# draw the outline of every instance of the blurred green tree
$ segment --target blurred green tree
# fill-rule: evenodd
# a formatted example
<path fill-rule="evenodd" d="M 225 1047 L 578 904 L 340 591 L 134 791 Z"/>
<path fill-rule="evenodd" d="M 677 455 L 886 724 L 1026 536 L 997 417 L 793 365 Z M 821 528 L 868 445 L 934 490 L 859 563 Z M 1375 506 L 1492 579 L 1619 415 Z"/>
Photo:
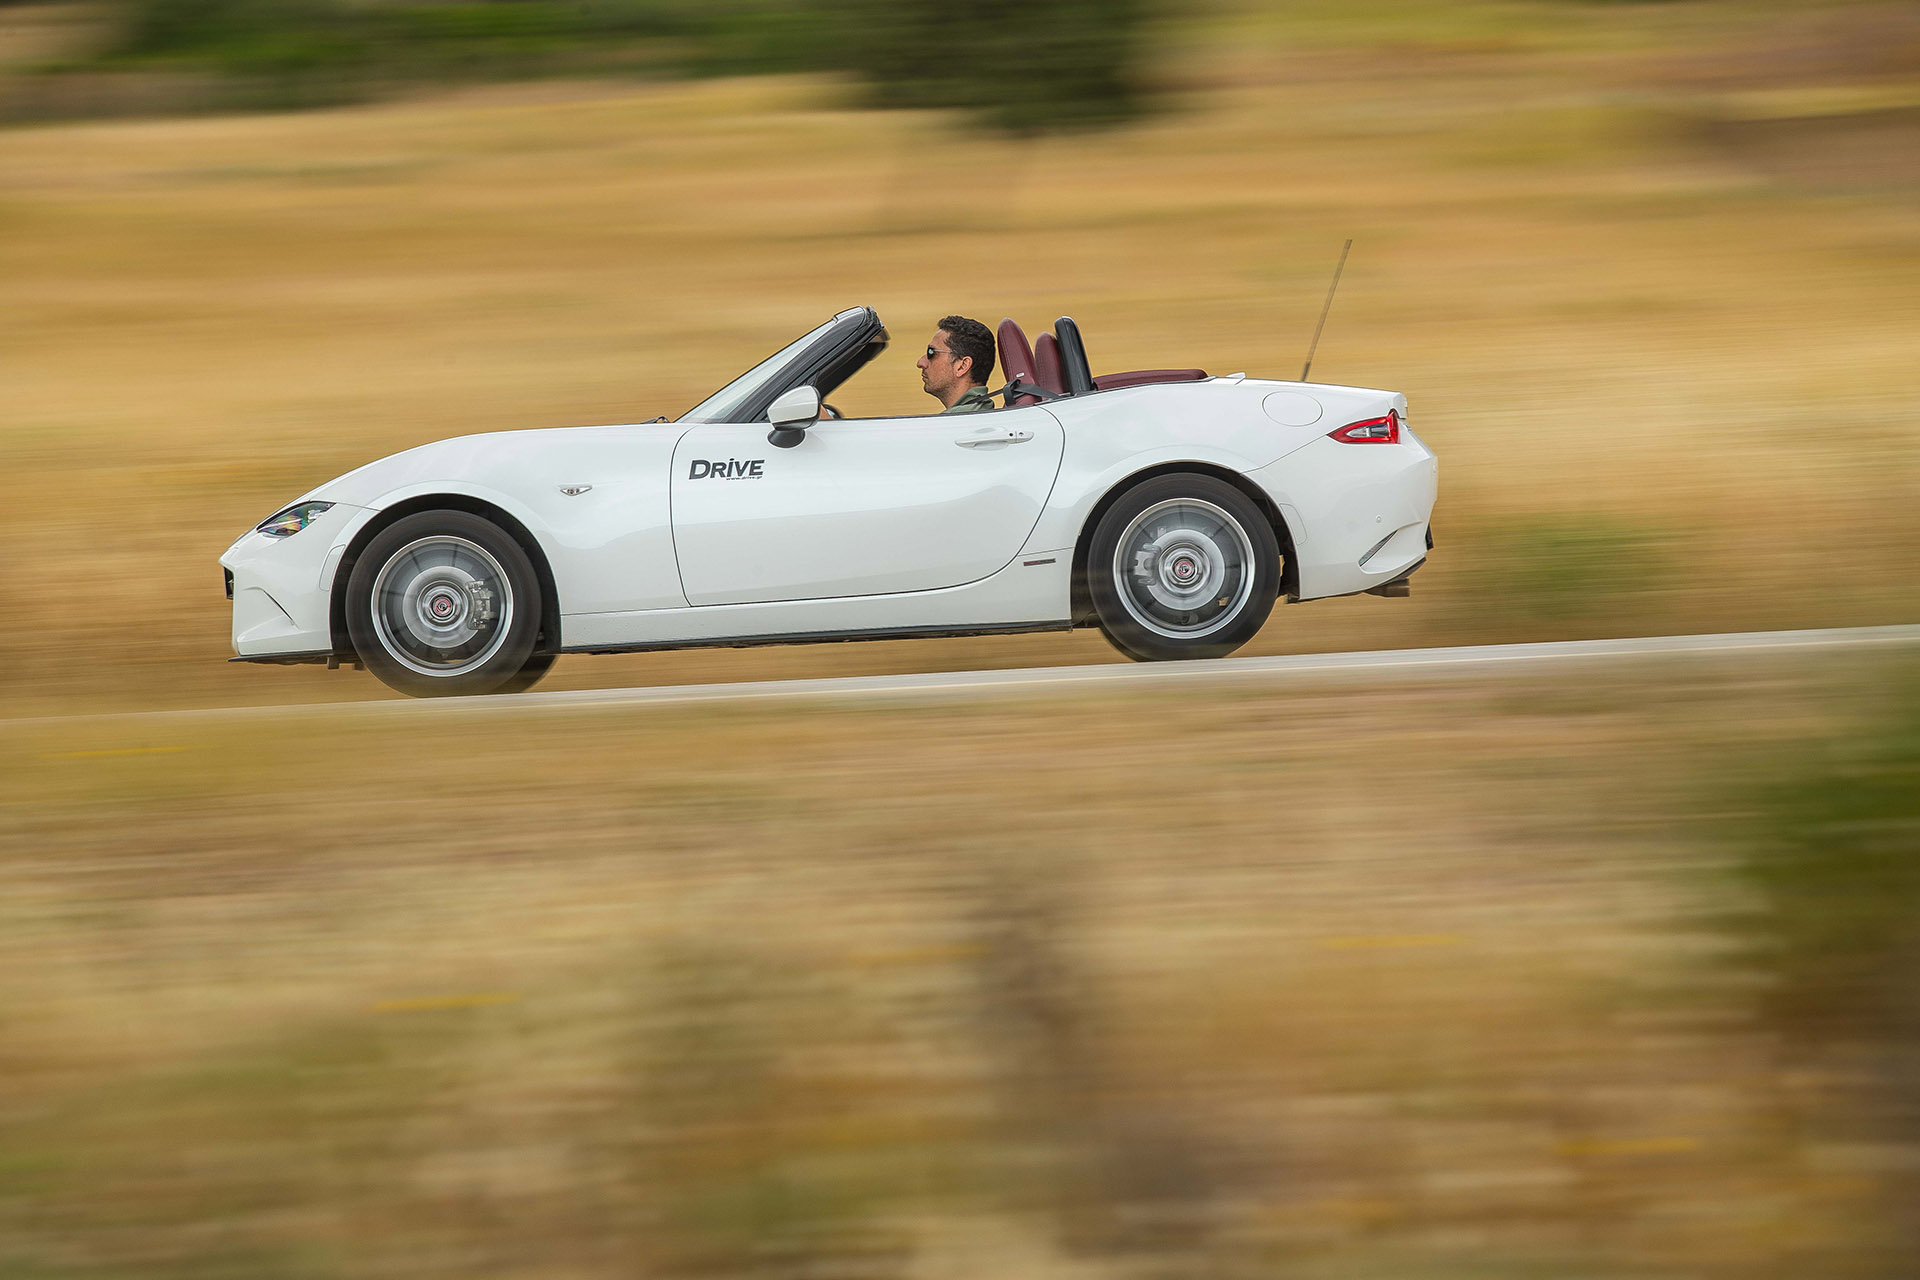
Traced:
<path fill-rule="evenodd" d="M 1890 716 L 1868 733 L 1808 755 L 1768 785 L 1743 833 L 1742 877 L 1757 893 L 1756 909 L 1744 921 L 1751 957 L 1771 979 L 1767 1008 L 1774 1022 L 1793 1039 L 1810 1045 L 1898 1036 L 1920 1042 L 1920 1001 L 1914 997 L 1913 977 L 1920 962 L 1920 678 L 1909 677 L 1889 691 Z"/>
<path fill-rule="evenodd" d="M 1841 1275 L 1905 1276 L 1920 1251 L 1920 999 L 1914 976 L 1920 972 L 1920 672 L 1906 671 L 1880 689 L 1888 714 L 1864 732 L 1796 755 L 1741 812 L 1739 876 L 1753 892 L 1752 909 L 1738 917 L 1744 959 L 1767 979 L 1761 1008 L 1793 1058 L 1821 1069 L 1828 1085 L 1817 1128 L 1838 1127 L 1848 1142 L 1883 1150 L 1871 1166 L 1887 1206 L 1884 1236 L 1859 1235 Z"/>
<path fill-rule="evenodd" d="M 496 78 L 669 65 L 695 75 L 827 70 L 854 75 L 874 107 L 955 108 L 980 125 L 1020 135 L 1117 123 L 1140 113 L 1144 100 L 1137 66 L 1147 15 L 1143 0 L 693 0 L 124 0 L 120 38 L 101 56 L 106 65 L 161 62 L 236 77 L 305 77 L 347 95 L 382 81 Z"/>
<path fill-rule="evenodd" d="M 850 35 L 844 46 L 847 68 L 862 77 L 877 105 L 959 108 L 980 122 L 1009 133 L 1030 134 L 1117 123 L 1138 114 L 1144 104 L 1137 64 L 1146 14 L 1143 0 L 854 0 L 839 10 Z"/>

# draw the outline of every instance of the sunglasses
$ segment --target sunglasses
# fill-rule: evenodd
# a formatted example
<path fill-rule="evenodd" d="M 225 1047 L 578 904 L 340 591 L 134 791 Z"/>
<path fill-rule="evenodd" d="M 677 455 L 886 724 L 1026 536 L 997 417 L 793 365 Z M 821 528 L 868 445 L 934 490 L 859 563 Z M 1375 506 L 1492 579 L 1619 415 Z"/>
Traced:
<path fill-rule="evenodd" d="M 929 344 L 926 348 L 926 357 L 930 359 L 939 354 L 946 354 L 952 357 L 955 353 L 946 349 L 941 349 Z"/>

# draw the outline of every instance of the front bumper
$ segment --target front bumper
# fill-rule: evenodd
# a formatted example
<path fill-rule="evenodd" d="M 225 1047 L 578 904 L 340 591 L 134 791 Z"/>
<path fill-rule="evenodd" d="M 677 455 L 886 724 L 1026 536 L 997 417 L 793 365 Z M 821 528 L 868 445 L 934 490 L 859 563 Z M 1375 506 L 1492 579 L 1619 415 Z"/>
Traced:
<path fill-rule="evenodd" d="M 337 504 L 298 533 L 279 539 L 252 530 L 238 538 L 218 561 L 226 572 L 226 587 L 232 603 L 232 645 L 240 658 L 287 661 L 331 653 L 331 588 L 350 538 L 373 512 L 365 508 Z"/>

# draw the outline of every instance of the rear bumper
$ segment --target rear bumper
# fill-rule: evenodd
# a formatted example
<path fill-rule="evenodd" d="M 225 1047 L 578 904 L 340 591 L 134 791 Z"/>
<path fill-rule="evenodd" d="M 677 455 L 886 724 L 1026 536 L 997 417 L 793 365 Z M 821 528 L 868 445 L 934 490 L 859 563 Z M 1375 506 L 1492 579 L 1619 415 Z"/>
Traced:
<path fill-rule="evenodd" d="M 1437 458 L 1410 430 L 1403 430 L 1401 441 L 1394 445 L 1346 444 L 1323 437 L 1250 474 L 1279 505 L 1294 541 L 1298 600 L 1367 592 L 1408 574 L 1426 558 L 1430 547 L 1430 518 L 1437 492 Z"/>

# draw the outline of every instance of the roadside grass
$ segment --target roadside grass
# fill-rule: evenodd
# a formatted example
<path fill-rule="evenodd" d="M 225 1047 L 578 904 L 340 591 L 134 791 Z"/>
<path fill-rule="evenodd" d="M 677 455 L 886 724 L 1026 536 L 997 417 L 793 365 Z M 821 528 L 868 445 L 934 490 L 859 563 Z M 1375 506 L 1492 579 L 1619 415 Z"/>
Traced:
<path fill-rule="evenodd" d="M 1759 658 L 1477 686 L 1444 680 L 951 704 L 653 709 L 366 722 L 307 717 L 14 727 L 0 731 L 0 1232 L 13 1272 L 42 1276 L 472 1274 L 1103 1275 L 1210 1264 L 1231 1273 L 1795 1276 L 1876 1240 L 1888 1180 L 1857 1170 L 1832 1177 L 1802 1123 L 1843 1114 L 1844 1092 L 1795 1112 L 1796 1064 L 1780 1060 L 1723 934 L 1734 855 L 1694 838 L 1707 762 L 1842 734 L 1875 702 L 1891 665 Z"/>
<path fill-rule="evenodd" d="M 1741 868 L 1758 901 L 1744 922 L 1755 951 L 1750 959 L 1774 976 L 1768 1011 L 1796 1040 L 1814 1045 L 1844 1042 L 1887 1026 L 1890 1013 L 1905 1003 L 1906 950 L 1920 940 L 1920 727 L 1913 722 L 1917 703 L 1910 679 L 1889 688 L 1883 722 L 1808 757 L 1781 763 L 1755 787 L 1760 798 L 1744 807 L 1739 839 L 1750 850 Z"/>
<path fill-rule="evenodd" d="M 1848 1274 L 1898 1275 L 1920 1249 L 1920 1172 L 1911 1156 L 1920 1140 L 1920 1006 L 1910 981 L 1920 958 L 1920 684 L 1910 665 L 1884 680 L 1873 713 L 1862 716 L 1852 732 L 1790 751 L 1760 749 L 1757 762 L 1724 782 L 1726 809 L 1719 833 L 1738 854 L 1733 870 L 1745 892 L 1726 913 L 1738 946 L 1734 961 L 1761 978 L 1760 1009 L 1779 1039 L 1781 1063 L 1803 1083 L 1783 1100 L 1803 1118 L 1810 1140 L 1836 1170 L 1866 1176 L 1884 1199 L 1885 1213 L 1860 1240 Z"/>
<path fill-rule="evenodd" d="M 1460 605 L 1488 630 L 1515 640 L 1573 625 L 1589 631 L 1602 630 L 1623 620 L 1633 629 L 1660 631 L 1671 629 L 1672 621 L 1662 616 L 1659 599 L 1673 584 L 1678 539 L 1666 532 L 1605 518 L 1589 519 L 1558 513 L 1524 522 L 1499 526 L 1467 541 L 1467 564 L 1458 593 Z"/>

